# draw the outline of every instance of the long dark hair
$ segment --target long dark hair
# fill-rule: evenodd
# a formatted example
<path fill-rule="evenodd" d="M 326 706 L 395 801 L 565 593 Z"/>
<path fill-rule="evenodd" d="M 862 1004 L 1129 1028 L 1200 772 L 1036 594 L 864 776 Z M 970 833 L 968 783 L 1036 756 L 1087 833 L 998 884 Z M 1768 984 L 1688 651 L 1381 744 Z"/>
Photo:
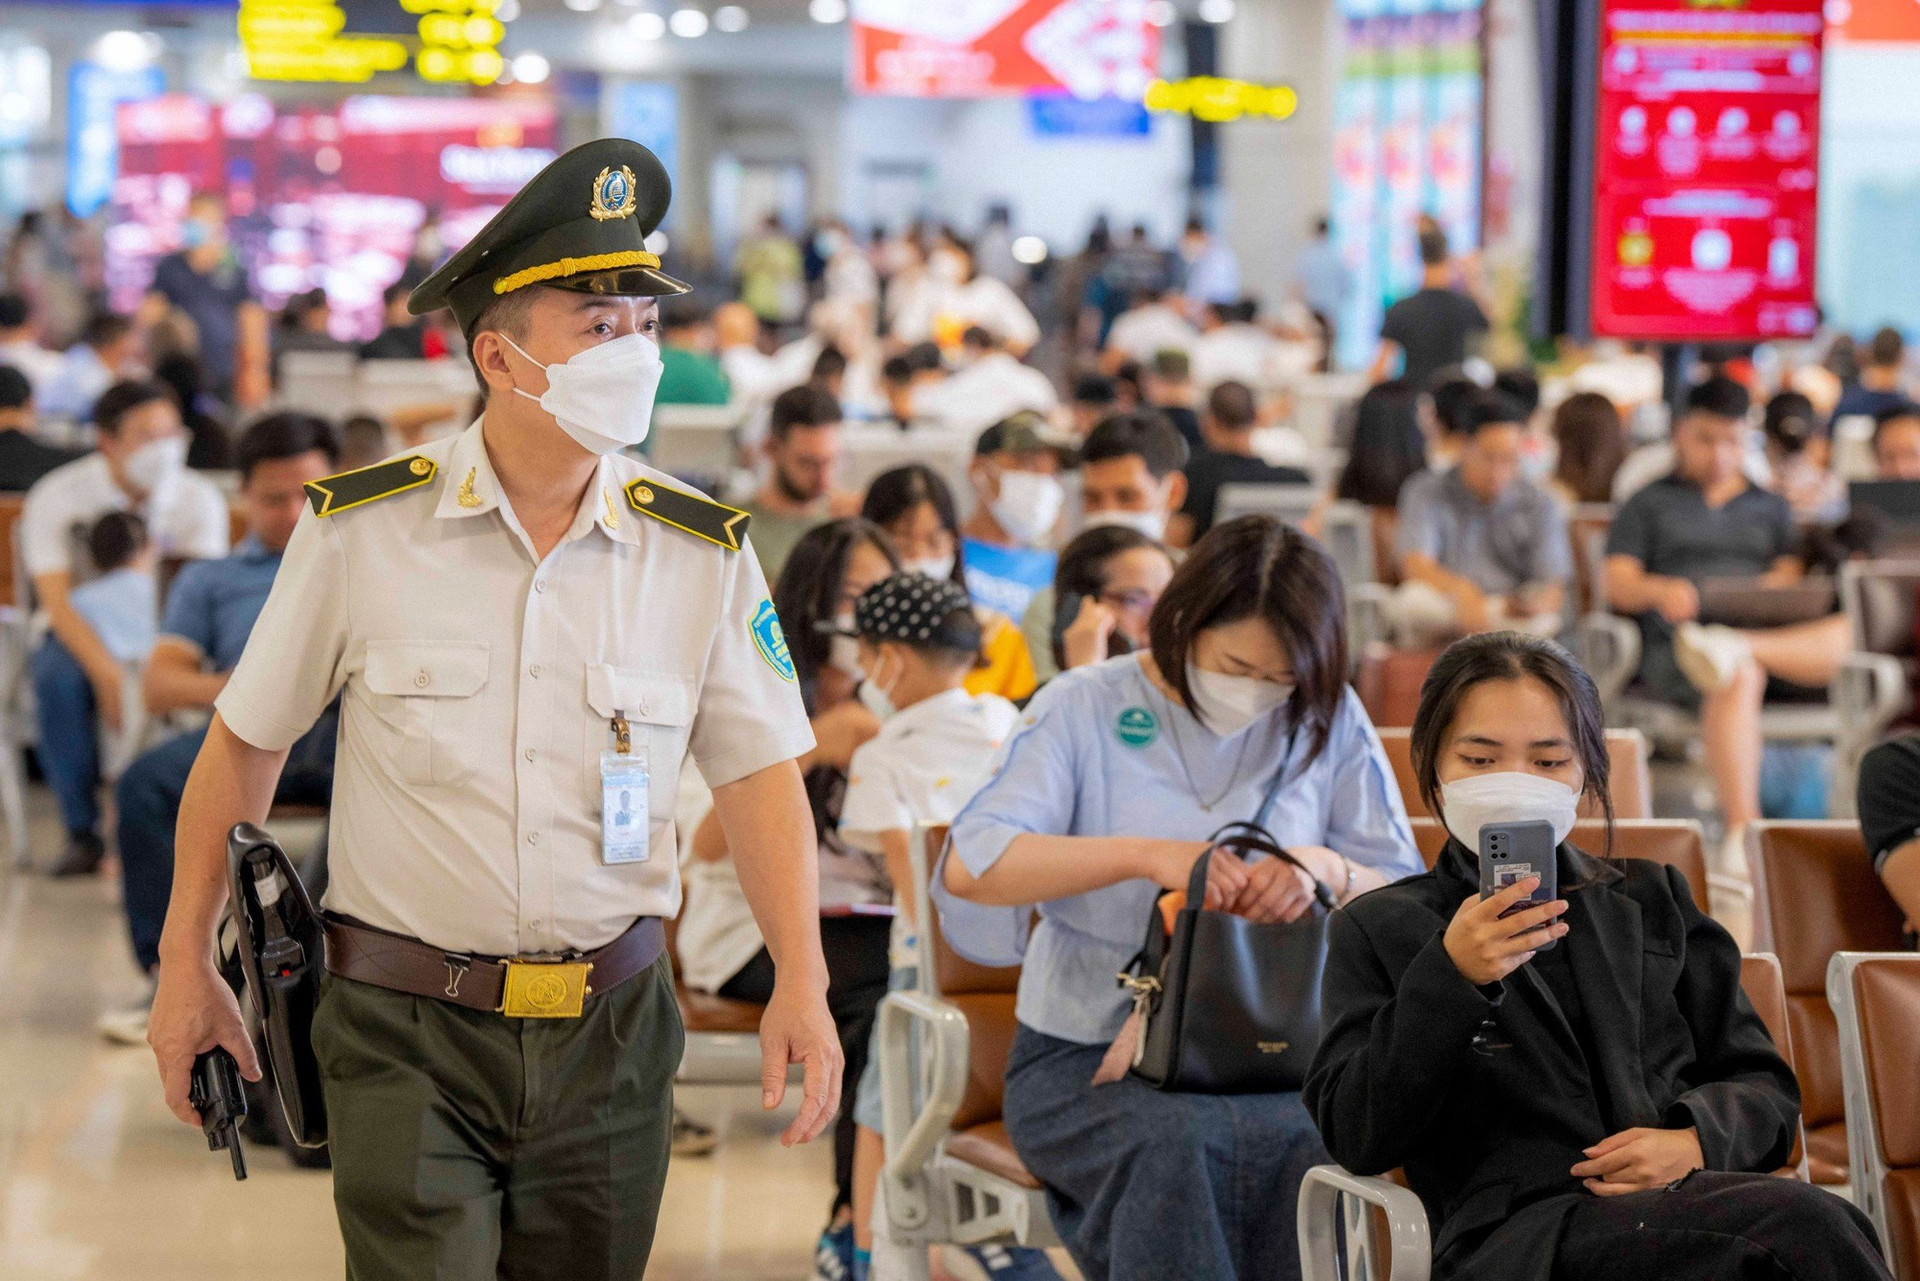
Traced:
<path fill-rule="evenodd" d="M 1325 747 L 1346 690 L 1349 669 L 1344 592 L 1333 561 L 1319 545 L 1274 516 L 1248 515 L 1215 526 L 1186 554 L 1148 621 L 1150 650 L 1161 675 L 1189 711 L 1199 716 L 1187 679 L 1187 664 L 1196 636 L 1205 629 L 1256 617 L 1266 622 L 1287 653 L 1296 679 L 1289 709 L 1295 723 L 1310 730 L 1309 751 L 1301 768 L 1311 765 Z"/>
<path fill-rule="evenodd" d="M 925 503 L 933 506 L 941 524 L 954 539 L 955 561 L 950 579 L 957 584 L 965 586 L 964 556 L 956 504 L 950 488 L 939 474 L 925 464 L 911 463 L 883 472 L 870 482 L 861 511 L 862 518 L 884 529 Z"/>
<path fill-rule="evenodd" d="M 1164 546 L 1135 528 L 1118 525 L 1103 525 L 1087 529 L 1070 541 L 1060 552 L 1053 581 L 1056 607 L 1071 596 L 1094 598 L 1105 589 L 1107 581 L 1106 564 L 1116 556 L 1137 549 L 1154 549 L 1171 558 Z M 1056 627 L 1052 646 L 1056 668 L 1066 670 L 1065 657 L 1059 637 L 1060 628 Z"/>
<path fill-rule="evenodd" d="M 1358 402 L 1349 457 L 1336 485 L 1336 497 L 1376 508 L 1394 507 L 1405 480 L 1426 466 L 1425 443 L 1418 425 L 1419 390 L 1402 378 L 1373 386 Z"/>
<path fill-rule="evenodd" d="M 1438 769 L 1440 757 L 1462 699 L 1472 688 L 1489 681 L 1532 679 L 1546 687 L 1557 700 L 1584 773 L 1583 794 L 1600 807 L 1605 823 L 1607 852 L 1611 851 L 1615 815 L 1610 790 L 1610 762 L 1599 695 L 1592 679 L 1566 649 L 1552 641 L 1509 630 L 1470 636 L 1451 645 L 1428 672 L 1410 734 L 1411 761 L 1420 796 L 1431 813 L 1440 814 Z"/>
<path fill-rule="evenodd" d="M 1608 398 L 1596 392 L 1580 392 L 1569 397 L 1555 409 L 1551 429 L 1558 448 L 1555 476 L 1582 503 L 1604 503 L 1610 501 L 1614 478 L 1628 454 L 1626 437 L 1618 410 Z"/>
<path fill-rule="evenodd" d="M 779 623 L 787 639 L 806 712 L 810 716 L 817 714 L 817 675 L 828 660 L 831 638 L 819 631 L 818 624 L 833 620 L 853 548 L 864 542 L 881 552 L 896 572 L 900 565 L 888 537 L 877 525 L 860 518 L 845 518 L 828 522 L 807 532 L 794 546 L 771 593 Z"/>

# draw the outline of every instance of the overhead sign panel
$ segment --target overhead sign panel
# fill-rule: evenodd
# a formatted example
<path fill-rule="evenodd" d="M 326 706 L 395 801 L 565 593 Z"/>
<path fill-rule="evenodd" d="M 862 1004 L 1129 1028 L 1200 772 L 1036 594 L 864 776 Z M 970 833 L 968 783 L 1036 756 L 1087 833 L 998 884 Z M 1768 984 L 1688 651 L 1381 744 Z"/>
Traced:
<path fill-rule="evenodd" d="M 854 0 L 851 10 L 851 83 L 855 92 L 878 95 L 948 98 L 967 98 L 1038 92 L 1065 92 L 1086 100 L 1111 97 L 1138 103 L 1156 74 L 1160 33 L 1147 19 L 1147 0 L 944 0 L 936 5 L 922 0 Z"/>

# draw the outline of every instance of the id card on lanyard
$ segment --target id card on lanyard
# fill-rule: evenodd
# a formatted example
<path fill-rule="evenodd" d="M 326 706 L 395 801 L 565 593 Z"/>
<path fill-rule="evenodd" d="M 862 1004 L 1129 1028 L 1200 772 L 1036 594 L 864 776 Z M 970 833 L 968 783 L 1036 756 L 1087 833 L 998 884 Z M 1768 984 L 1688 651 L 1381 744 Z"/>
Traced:
<path fill-rule="evenodd" d="M 635 752 L 632 747 L 630 726 L 622 711 L 616 711 L 612 724 L 616 739 L 616 750 L 600 753 L 602 844 L 602 861 L 609 865 L 645 862 L 649 857 L 649 775 L 646 751 Z"/>

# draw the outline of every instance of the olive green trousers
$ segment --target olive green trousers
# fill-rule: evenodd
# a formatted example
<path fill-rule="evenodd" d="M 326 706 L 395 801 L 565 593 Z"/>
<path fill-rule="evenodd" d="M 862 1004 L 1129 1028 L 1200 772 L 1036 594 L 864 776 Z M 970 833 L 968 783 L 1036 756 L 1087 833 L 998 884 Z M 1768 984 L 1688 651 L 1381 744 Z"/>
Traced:
<path fill-rule="evenodd" d="M 514 1019 L 328 975 L 313 1027 L 313 1043 L 323 1076 L 336 1202 L 350 1281 L 525 1281 L 639 1281 L 646 1267 L 668 1163 L 672 1121 L 672 1081 L 685 1045 L 666 955 L 611 993 L 591 997 L 580 1019 Z"/>

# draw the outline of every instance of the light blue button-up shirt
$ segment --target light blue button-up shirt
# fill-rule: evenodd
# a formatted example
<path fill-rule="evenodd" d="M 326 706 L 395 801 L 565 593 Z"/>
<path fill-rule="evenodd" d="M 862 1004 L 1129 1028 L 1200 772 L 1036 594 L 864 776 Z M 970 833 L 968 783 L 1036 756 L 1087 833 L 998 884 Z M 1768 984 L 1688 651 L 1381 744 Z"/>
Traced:
<path fill-rule="evenodd" d="M 1062 674 L 1036 694 L 1002 751 L 995 775 L 952 824 L 952 853 L 976 876 L 985 875 L 1015 838 L 1024 834 L 1149 837 L 1200 842 L 1228 822 L 1256 819 L 1292 741 L 1285 782 L 1259 820 L 1284 846 L 1324 845 L 1394 880 L 1423 871 L 1390 765 L 1357 696 L 1347 689 L 1324 752 L 1303 768 L 1312 735 L 1293 735 L 1286 710 L 1275 711 L 1234 737 L 1220 738 L 1151 684 L 1132 655 Z M 1028 909 L 975 906 L 947 893 L 937 872 L 931 888 L 947 938 L 958 952 L 984 964 L 1023 964 L 1017 1004 L 1018 1020 L 1041 1033 L 1089 1045 L 1111 1041 L 1124 1019 L 1128 1004 L 1115 976 L 1139 949 L 1159 887 L 1143 878 L 1038 905 L 1039 923 L 1027 937 Z"/>

